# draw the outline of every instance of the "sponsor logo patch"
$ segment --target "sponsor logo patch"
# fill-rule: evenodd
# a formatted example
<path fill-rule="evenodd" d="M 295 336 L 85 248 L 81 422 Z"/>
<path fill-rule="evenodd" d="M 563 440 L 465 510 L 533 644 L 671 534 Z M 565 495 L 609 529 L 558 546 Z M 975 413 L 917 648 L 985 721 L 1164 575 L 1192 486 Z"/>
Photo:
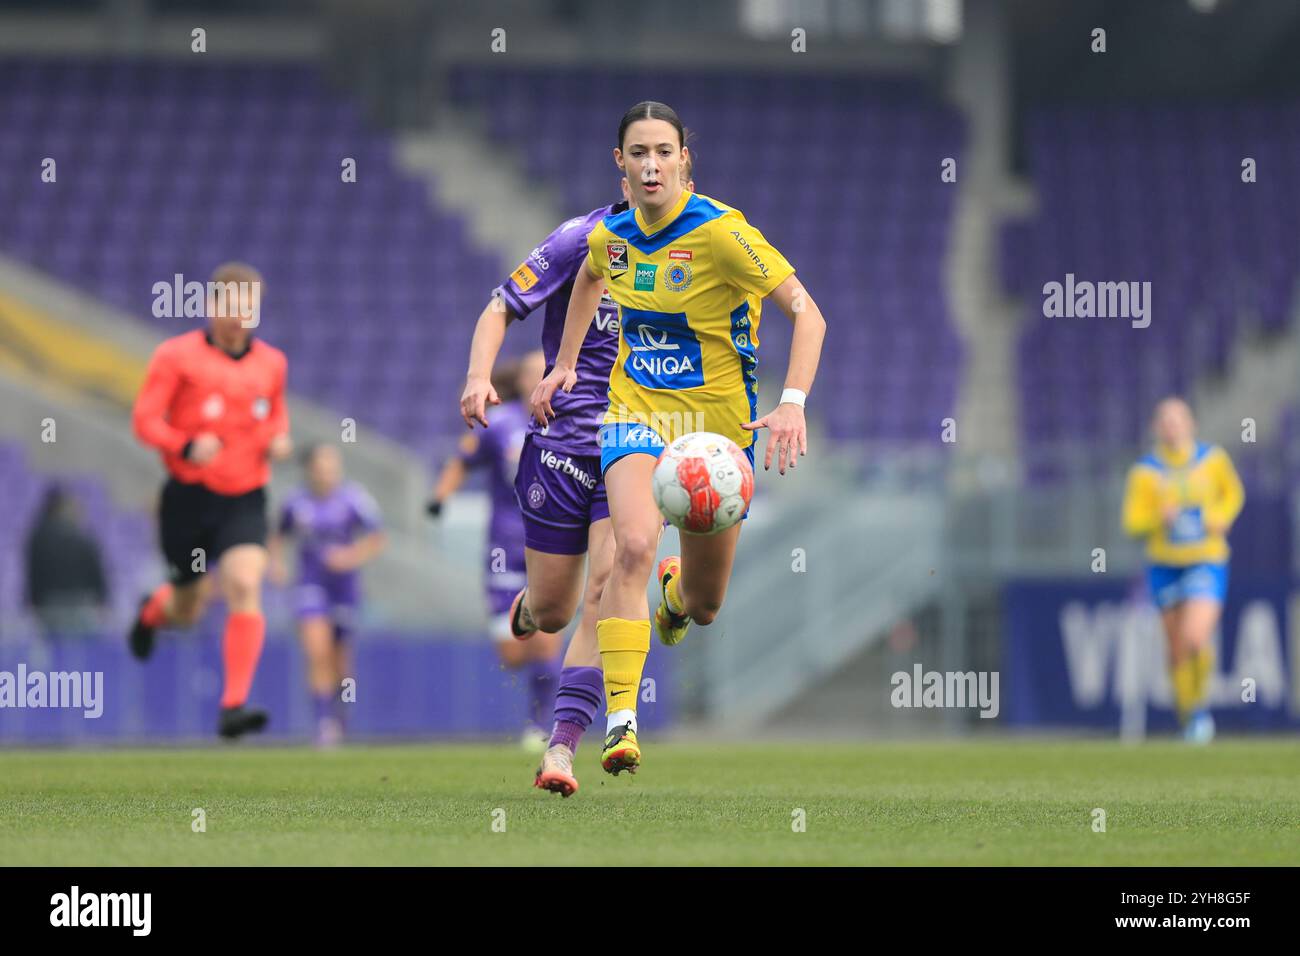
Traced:
<path fill-rule="evenodd" d="M 543 449 L 539 453 L 539 460 L 542 465 L 572 478 L 588 490 L 595 490 L 598 478 L 574 463 L 570 455 L 562 458 L 552 451 Z"/>
<path fill-rule="evenodd" d="M 659 389 L 681 389 L 704 385 L 700 342 L 695 332 L 691 329 L 684 313 L 668 313 L 624 308 L 621 317 L 623 332 L 630 348 L 623 367 L 625 374 L 636 383 L 645 387 Z"/>
<path fill-rule="evenodd" d="M 527 263 L 523 263 L 515 272 L 511 274 L 511 280 L 521 292 L 526 292 L 534 286 L 538 281 L 538 277 L 531 267 Z"/>
<path fill-rule="evenodd" d="M 657 272 L 657 264 L 637 263 L 634 284 L 634 289 L 640 291 L 653 291 Z"/>
<path fill-rule="evenodd" d="M 674 249 L 669 251 L 668 258 L 672 260 L 690 261 L 693 260 L 693 250 Z"/>
<path fill-rule="evenodd" d="M 761 275 L 766 278 L 768 274 L 768 270 L 766 265 L 760 258 L 756 252 L 742 234 L 737 230 L 731 230 L 730 235 L 735 238 L 750 259 L 754 264 Z"/>
<path fill-rule="evenodd" d="M 609 263 L 609 270 L 611 275 L 623 273 L 628 271 L 627 243 L 607 243 L 607 252 Z"/>

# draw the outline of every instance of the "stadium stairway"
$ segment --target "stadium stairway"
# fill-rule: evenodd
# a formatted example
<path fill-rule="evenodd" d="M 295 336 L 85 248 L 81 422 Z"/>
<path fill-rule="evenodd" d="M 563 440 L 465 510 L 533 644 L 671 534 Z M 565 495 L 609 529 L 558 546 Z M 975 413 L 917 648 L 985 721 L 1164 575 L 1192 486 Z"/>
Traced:
<path fill-rule="evenodd" d="M 1199 431 L 1208 440 L 1235 445 L 1241 441 L 1244 419 L 1251 418 L 1256 424 L 1255 441 L 1262 445 L 1271 443 L 1281 436 L 1284 407 L 1293 401 L 1300 375 L 1300 317 L 1300 295 L 1293 295 L 1290 308 L 1293 317 L 1280 334 L 1244 334 L 1238 339 L 1224 376 L 1203 376 L 1193 389 L 1193 405 L 1197 411 Z"/>
<path fill-rule="evenodd" d="M 398 133 L 395 157 L 402 170 L 428 181 L 432 206 L 455 212 L 467 222 L 470 238 L 482 249 L 499 255 L 502 262 L 522 262 L 534 246 L 574 212 L 564 212 L 555 191 L 535 177 L 529 177 L 514 152 L 493 145 L 484 133 L 484 120 L 478 113 L 446 104 L 440 109 L 432 129 Z"/>
<path fill-rule="evenodd" d="M 1006 37 L 1000 5 L 984 4 L 970 7 L 964 42 L 954 50 L 946 97 L 963 112 L 968 132 L 967 147 L 955 171 L 957 196 L 951 243 L 944 273 L 954 322 L 965 342 L 966 359 L 957 400 L 957 451 L 968 456 L 1014 454 L 1018 445 L 1018 412 L 1014 370 L 1015 348 L 1019 319 L 1016 303 L 1003 293 L 996 280 L 996 242 L 999 222 L 1010 213 L 1022 215 L 1032 201 L 1031 191 L 1010 178 L 1008 161 L 1010 84 L 1005 47 Z M 955 475 L 974 475 L 975 469 L 956 469 Z"/>
<path fill-rule="evenodd" d="M 791 708 L 833 674 L 881 641 L 895 625 L 938 600 L 946 577 L 941 541 L 945 514 L 942 488 L 863 487 L 851 453 L 820 453 L 815 464 L 777 480 L 771 472 L 764 483 L 780 504 L 769 508 L 759 498 L 745 530 L 727 602 L 718 619 L 698 641 L 695 679 L 707 697 L 705 720 L 719 728 L 755 727 Z"/>
<path fill-rule="evenodd" d="M 130 406 L 151 349 L 163 338 L 163 333 L 12 260 L 0 256 L 0 396 L 0 434 L 22 442 L 37 467 L 55 473 L 71 471 L 101 473 L 117 506 L 152 512 L 162 472 L 155 456 L 134 441 L 129 423 Z M 482 610 L 462 596 L 478 589 L 478 565 L 465 559 L 481 551 L 481 518 L 468 507 L 431 542 L 421 507 L 430 481 L 421 462 L 402 446 L 372 432 L 360 432 L 356 451 L 346 457 L 350 476 L 366 485 L 380 502 L 390 534 L 390 546 L 367 575 L 369 594 L 383 624 L 391 627 L 428 629 L 435 621 L 439 632 L 474 631 L 482 626 Z M 317 441 L 340 441 L 339 414 L 291 395 L 290 414 L 298 447 Z M 297 468 L 280 467 L 272 484 L 272 504 L 297 478 Z M 42 441 L 42 421 L 50 417 L 57 423 L 56 442 Z"/>

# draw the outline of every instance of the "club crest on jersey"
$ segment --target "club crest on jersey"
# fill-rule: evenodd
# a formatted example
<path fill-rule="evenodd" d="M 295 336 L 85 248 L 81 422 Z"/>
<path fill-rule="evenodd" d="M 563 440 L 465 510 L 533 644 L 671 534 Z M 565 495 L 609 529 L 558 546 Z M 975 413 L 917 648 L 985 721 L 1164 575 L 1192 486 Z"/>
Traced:
<path fill-rule="evenodd" d="M 214 420 L 221 417 L 224 411 L 224 400 L 221 394 L 215 393 L 206 398 L 201 407 L 201 413 L 204 418 L 208 420 Z"/>
<path fill-rule="evenodd" d="M 251 411 L 254 419 L 263 420 L 269 416 L 270 410 L 270 403 L 268 399 L 264 397 L 258 397 L 253 403 Z"/>
<path fill-rule="evenodd" d="M 674 262 L 669 265 L 664 275 L 664 287 L 671 292 L 682 292 L 690 288 L 693 278 L 693 273 L 690 265 L 683 262 Z"/>
<path fill-rule="evenodd" d="M 627 243 L 607 243 L 607 252 L 609 264 L 610 275 L 624 273 L 629 269 L 628 260 Z"/>

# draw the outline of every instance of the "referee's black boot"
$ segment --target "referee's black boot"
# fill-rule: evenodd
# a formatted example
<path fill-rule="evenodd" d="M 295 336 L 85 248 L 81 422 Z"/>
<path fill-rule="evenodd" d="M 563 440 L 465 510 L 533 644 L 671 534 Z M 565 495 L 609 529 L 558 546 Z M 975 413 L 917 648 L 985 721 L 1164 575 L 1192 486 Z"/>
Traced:
<path fill-rule="evenodd" d="M 141 661 L 147 660 L 153 652 L 156 632 L 156 628 L 146 625 L 141 618 L 142 613 L 150 599 L 147 595 L 141 599 L 136 618 L 129 636 L 129 647 L 132 654 Z"/>
<path fill-rule="evenodd" d="M 223 738 L 234 739 L 248 733 L 256 733 L 262 731 L 268 722 L 269 716 L 267 711 L 255 708 L 249 708 L 242 706 L 222 707 L 220 714 L 218 732 Z"/>

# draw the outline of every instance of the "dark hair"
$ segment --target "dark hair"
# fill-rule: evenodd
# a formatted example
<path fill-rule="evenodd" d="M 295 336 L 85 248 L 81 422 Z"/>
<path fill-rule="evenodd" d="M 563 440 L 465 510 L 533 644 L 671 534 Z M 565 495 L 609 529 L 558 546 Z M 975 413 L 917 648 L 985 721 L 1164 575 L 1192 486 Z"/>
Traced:
<path fill-rule="evenodd" d="M 323 450 L 326 446 L 326 442 L 313 442 L 301 450 L 299 457 L 300 467 L 305 469 L 310 467 L 317 454 Z"/>
<path fill-rule="evenodd" d="M 686 145 L 688 134 L 676 112 L 670 107 L 663 103 L 655 101 L 642 101 L 634 106 L 625 113 L 620 123 L 618 133 L 618 147 L 622 149 L 628 127 L 636 121 L 646 119 L 657 119 L 665 121 L 672 125 L 678 133 L 680 146 Z"/>

